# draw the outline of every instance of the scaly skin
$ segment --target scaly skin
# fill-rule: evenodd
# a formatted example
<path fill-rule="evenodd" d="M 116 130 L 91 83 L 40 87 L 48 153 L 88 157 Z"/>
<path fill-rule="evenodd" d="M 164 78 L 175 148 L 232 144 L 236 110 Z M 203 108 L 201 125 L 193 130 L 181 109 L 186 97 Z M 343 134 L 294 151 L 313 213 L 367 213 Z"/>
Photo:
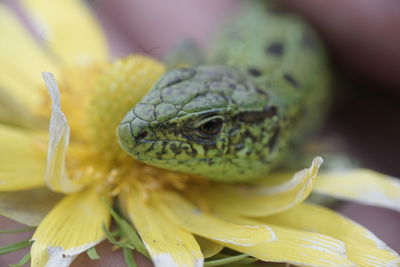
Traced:
<path fill-rule="evenodd" d="M 240 13 L 218 37 L 207 65 L 190 68 L 175 69 L 167 72 L 149 92 L 126 116 L 118 128 L 119 141 L 123 149 L 139 160 L 158 167 L 198 175 L 204 178 L 226 182 L 246 181 L 262 177 L 282 159 L 291 143 L 300 141 L 318 125 L 326 110 L 330 79 L 325 55 L 321 46 L 312 31 L 299 19 L 292 15 L 277 14 L 257 1 L 247 1 Z"/>

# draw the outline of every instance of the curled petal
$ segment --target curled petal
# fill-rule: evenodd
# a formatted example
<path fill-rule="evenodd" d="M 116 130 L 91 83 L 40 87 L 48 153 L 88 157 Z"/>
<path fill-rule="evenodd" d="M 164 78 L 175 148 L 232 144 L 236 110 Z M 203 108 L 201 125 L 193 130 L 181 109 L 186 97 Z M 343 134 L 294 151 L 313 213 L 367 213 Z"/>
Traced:
<path fill-rule="evenodd" d="M 348 200 L 364 204 L 382 207 L 392 209 L 400 212 L 400 180 L 392 177 L 369 170 L 363 169 L 357 169 L 340 172 L 324 173 L 320 174 L 314 188 L 315 192 L 326 195 L 345 200 Z"/>
<path fill-rule="evenodd" d="M 356 263 L 360 266 L 398 266 L 400 263 L 400 258 L 398 254 L 391 249 L 372 233 L 360 225 L 335 212 L 323 207 L 306 203 L 302 203 L 296 207 L 285 212 L 272 216 L 261 219 L 258 219 L 268 224 L 279 225 L 294 229 L 325 234 L 343 241 L 346 246 L 348 256 L 350 260 Z"/>
<path fill-rule="evenodd" d="M 107 50 L 106 41 L 100 26 L 83 1 L 77 0 L 60 0 L 56 1 L 48 0 L 23 0 L 26 9 L 32 17 L 33 26 L 35 27 L 39 37 L 43 39 L 45 45 L 49 47 L 64 64 L 85 66 L 96 61 L 105 61 L 107 57 Z M 68 23 L 68 27 L 64 26 Z"/>
<path fill-rule="evenodd" d="M 223 244 L 233 249 L 247 254 L 262 260 L 270 262 L 284 262 L 300 266 L 315 266 L 334 267 L 339 266 L 343 267 L 356 265 L 347 257 L 345 244 L 339 240 L 329 236 L 316 233 L 295 230 L 270 224 L 267 225 L 276 233 L 276 239 L 271 242 L 264 242 L 248 247 L 244 247 L 235 245 Z M 248 225 L 265 225 L 261 221 L 235 217 L 231 215 L 222 215 L 226 220 Z"/>
<path fill-rule="evenodd" d="M 259 217 L 271 215 L 288 209 L 302 202 L 311 193 L 314 181 L 318 172 L 318 170 L 323 161 L 319 156 L 313 160 L 311 167 L 295 173 L 292 178 L 288 180 L 291 174 L 271 174 L 263 180 L 263 184 L 251 185 L 242 185 L 238 184 L 234 185 L 226 185 L 228 184 L 217 185 L 200 192 L 201 196 L 208 200 L 210 206 L 218 212 L 229 213 L 255 217 Z"/>
<path fill-rule="evenodd" d="M 63 112 L 61 111 L 58 87 L 54 77 L 51 73 L 43 73 L 43 79 L 44 79 L 52 101 L 52 111 L 49 129 L 49 145 L 47 157 L 47 163 L 45 179 L 48 187 L 57 192 L 69 193 L 77 191 L 82 188 L 81 187 L 72 183 L 72 182 L 68 177 L 65 164 L 70 135 L 70 128 Z"/>
<path fill-rule="evenodd" d="M 68 196 L 58 203 L 44 219 L 36 230 L 32 238 L 34 241 L 31 251 L 32 259 L 32 267 L 39 267 L 46 266 L 51 267 L 68 266 L 76 256 L 97 244 L 104 239 L 104 234 L 102 228 L 103 223 L 108 227 L 109 223 L 109 215 L 105 206 L 101 200 L 99 195 L 94 189 L 90 189 L 74 194 Z"/>
<path fill-rule="evenodd" d="M 150 203 L 143 203 L 137 191 L 132 190 L 128 192 L 123 193 L 121 197 L 121 201 L 129 217 L 133 222 L 151 256 L 153 263 L 158 267 L 162 267 L 166 266 L 170 267 L 189 266 L 203 266 L 203 257 L 199 246 L 196 240 L 192 234 L 182 229 L 170 221 Z"/>

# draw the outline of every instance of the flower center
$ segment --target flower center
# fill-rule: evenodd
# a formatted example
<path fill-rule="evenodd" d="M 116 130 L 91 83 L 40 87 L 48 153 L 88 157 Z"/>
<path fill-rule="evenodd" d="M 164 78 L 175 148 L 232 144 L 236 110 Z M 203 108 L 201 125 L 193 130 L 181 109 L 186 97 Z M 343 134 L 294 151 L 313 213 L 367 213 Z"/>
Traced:
<path fill-rule="evenodd" d="M 60 82 L 61 100 L 61 107 L 65 114 L 71 129 L 71 140 L 67 157 L 67 169 L 69 177 L 76 183 L 88 185 L 94 184 L 102 191 L 113 195 L 132 186 L 140 187 L 144 195 L 149 190 L 167 187 L 183 190 L 186 184 L 194 180 L 187 175 L 159 169 L 142 163 L 132 158 L 120 148 L 117 138 L 116 129 L 126 113 L 142 98 L 165 71 L 164 66 L 149 58 L 141 56 L 130 56 L 109 65 L 100 76 L 98 72 L 88 72 L 84 75 L 74 77 L 70 74 L 64 78 L 70 83 Z"/>

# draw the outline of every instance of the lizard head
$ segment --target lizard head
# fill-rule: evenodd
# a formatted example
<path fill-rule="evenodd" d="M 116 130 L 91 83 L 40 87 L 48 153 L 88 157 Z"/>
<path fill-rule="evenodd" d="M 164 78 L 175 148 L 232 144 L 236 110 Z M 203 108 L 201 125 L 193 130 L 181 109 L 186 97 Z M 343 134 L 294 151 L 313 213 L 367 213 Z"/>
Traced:
<path fill-rule="evenodd" d="M 279 129 L 277 111 L 275 107 L 268 106 L 269 98 L 264 92 L 257 88 L 238 69 L 225 66 L 208 66 L 186 69 L 176 69 L 168 72 L 160 79 L 142 100 L 129 111 L 117 129 L 120 146 L 132 156 L 140 161 L 162 168 L 198 175 L 210 179 L 226 181 L 247 179 L 251 176 L 255 176 L 257 164 L 250 162 L 269 160 L 267 154 L 272 153 L 272 147 L 276 141 Z"/>

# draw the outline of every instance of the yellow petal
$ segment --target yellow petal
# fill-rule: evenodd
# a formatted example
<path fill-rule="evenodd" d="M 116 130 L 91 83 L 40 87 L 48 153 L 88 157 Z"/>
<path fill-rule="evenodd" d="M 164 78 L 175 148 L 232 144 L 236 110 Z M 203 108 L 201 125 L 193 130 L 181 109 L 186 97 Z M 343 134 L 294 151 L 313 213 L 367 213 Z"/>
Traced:
<path fill-rule="evenodd" d="M 336 198 L 358 202 L 360 203 L 388 208 L 396 210 L 400 212 L 400 180 L 389 176 L 365 169 L 356 169 L 341 172 L 323 173 L 318 177 L 314 190 L 318 193 L 331 196 Z"/>
<path fill-rule="evenodd" d="M 203 238 L 199 236 L 196 236 L 196 239 L 201 249 L 202 253 L 204 256 L 204 258 L 208 258 L 213 256 L 219 253 L 224 247 L 221 245 L 217 243 L 211 241 L 207 239 Z"/>
<path fill-rule="evenodd" d="M 49 71 L 56 72 L 56 67 L 49 60 L 44 52 L 23 27 L 15 16 L 5 7 L 3 3 L 0 3 L 0 30 L 1 34 L 0 51 L 0 90 L 6 91 L 10 95 L 14 97 L 16 101 L 19 101 L 25 107 L 30 110 L 40 104 L 41 96 L 39 88 L 42 82 L 39 75 L 43 71 Z"/>
<path fill-rule="evenodd" d="M 34 241 L 31 251 L 32 261 L 31 260 L 32 267 L 42 267 L 46 265 L 48 267 L 68 266 L 76 256 L 99 243 L 105 237 L 102 228 L 102 224 L 109 225 L 109 215 L 105 206 L 95 189 L 91 189 L 67 196 L 59 203 L 55 207 L 44 219 L 36 230 L 32 238 Z"/>
<path fill-rule="evenodd" d="M 212 240 L 222 245 L 241 252 L 248 254 L 265 261 L 286 262 L 307 266 L 352 266 L 352 263 L 346 257 L 344 244 L 340 241 L 325 235 L 292 230 L 280 227 L 267 225 L 249 220 L 227 215 L 228 220 L 222 220 L 202 212 L 177 194 L 163 192 L 159 200 L 158 204 L 169 219 L 188 231 Z"/>
<path fill-rule="evenodd" d="M 33 23 L 37 31 L 43 39 L 46 45 L 60 58 L 62 62 L 68 65 L 80 65 L 84 66 L 94 61 L 104 61 L 107 57 L 107 48 L 105 38 L 101 30 L 100 26 L 83 1 L 77 0 L 23 0 L 27 11 L 32 17 Z"/>
<path fill-rule="evenodd" d="M 400 259 L 399 255 L 388 247 L 372 233 L 360 225 L 342 216 L 335 212 L 323 207 L 311 204 L 303 203 L 296 207 L 285 212 L 269 217 L 261 219 L 268 224 L 273 224 L 295 229 L 319 233 L 331 236 L 345 242 L 348 256 L 350 260 L 356 263 L 360 266 L 398 266 Z"/>
<path fill-rule="evenodd" d="M 356 266 L 347 258 L 345 244 L 341 241 L 332 237 L 320 234 L 294 230 L 270 224 L 267 225 L 275 232 L 276 236 L 275 240 L 271 242 L 265 242 L 257 244 L 254 246 L 240 246 L 225 244 L 226 246 L 265 261 L 276 262 L 285 262 L 293 264 L 297 266 L 329 266 L 333 267 L 339 266 L 343 267 L 348 266 Z M 228 215 L 224 215 L 224 219 L 231 221 L 248 225 L 263 225 L 263 222 L 259 221 L 235 217 Z"/>
<path fill-rule="evenodd" d="M 49 138 L 50 136 L 47 158 L 47 163 L 45 179 L 48 187 L 57 192 L 69 193 L 77 191 L 82 187 L 75 184 L 70 180 L 66 171 L 65 163 L 67 150 L 69 145 L 70 129 L 66 118 L 60 107 L 59 90 L 54 77 L 51 73 L 43 73 L 43 79 L 44 79 L 52 101 L 52 112 L 50 121 Z"/>
<path fill-rule="evenodd" d="M 37 133 L 31 131 L 23 130 L 16 128 L 0 125 L 0 191 L 13 191 L 41 187 L 44 183 L 44 178 L 46 159 L 45 147 L 44 149 L 40 147 L 40 140 L 41 136 Z"/>
<path fill-rule="evenodd" d="M 192 234 L 183 230 L 176 225 L 165 218 L 162 213 L 155 209 L 151 203 L 143 203 L 137 191 L 132 190 L 128 192 L 123 193 L 121 197 L 121 201 L 129 216 L 133 222 L 151 256 L 153 262 L 157 267 L 172 266 L 203 266 L 203 257 L 199 245 Z"/>
<path fill-rule="evenodd" d="M 169 192 L 160 192 L 156 195 L 161 199 L 157 199 L 158 205 L 167 217 L 188 231 L 216 242 L 221 243 L 242 246 L 251 246 L 261 242 L 275 240 L 275 233 L 267 226 L 239 225 L 230 223 L 219 219 L 201 211 L 188 201 L 182 197 L 175 193 Z"/>
<path fill-rule="evenodd" d="M 0 89 L 0 122 L 3 123 L 29 129 L 43 129 L 47 122 L 31 113 L 27 107 L 23 103 L 17 99 L 11 94 L 5 90 Z M 1 77 L 0 82 L 1 84 Z"/>
<path fill-rule="evenodd" d="M 33 226 L 37 226 L 48 213 L 57 202 L 61 199 L 63 195 L 55 193 L 51 191 L 46 188 L 40 188 L 36 189 L 12 192 L 0 192 L 0 215 L 4 216 L 26 225 Z"/>
<path fill-rule="evenodd" d="M 217 211 L 242 215 L 258 217 L 266 216 L 286 210 L 302 202 L 311 192 L 315 178 L 319 168 L 323 161 L 319 156 L 313 160 L 311 167 L 298 172 L 289 180 L 286 178 L 293 174 L 272 174 L 264 179 L 263 184 L 251 185 L 243 185 L 237 184 L 233 185 L 221 184 L 199 192 L 200 196 L 208 200 L 211 207 Z M 271 185 L 277 183 L 279 185 Z"/>

